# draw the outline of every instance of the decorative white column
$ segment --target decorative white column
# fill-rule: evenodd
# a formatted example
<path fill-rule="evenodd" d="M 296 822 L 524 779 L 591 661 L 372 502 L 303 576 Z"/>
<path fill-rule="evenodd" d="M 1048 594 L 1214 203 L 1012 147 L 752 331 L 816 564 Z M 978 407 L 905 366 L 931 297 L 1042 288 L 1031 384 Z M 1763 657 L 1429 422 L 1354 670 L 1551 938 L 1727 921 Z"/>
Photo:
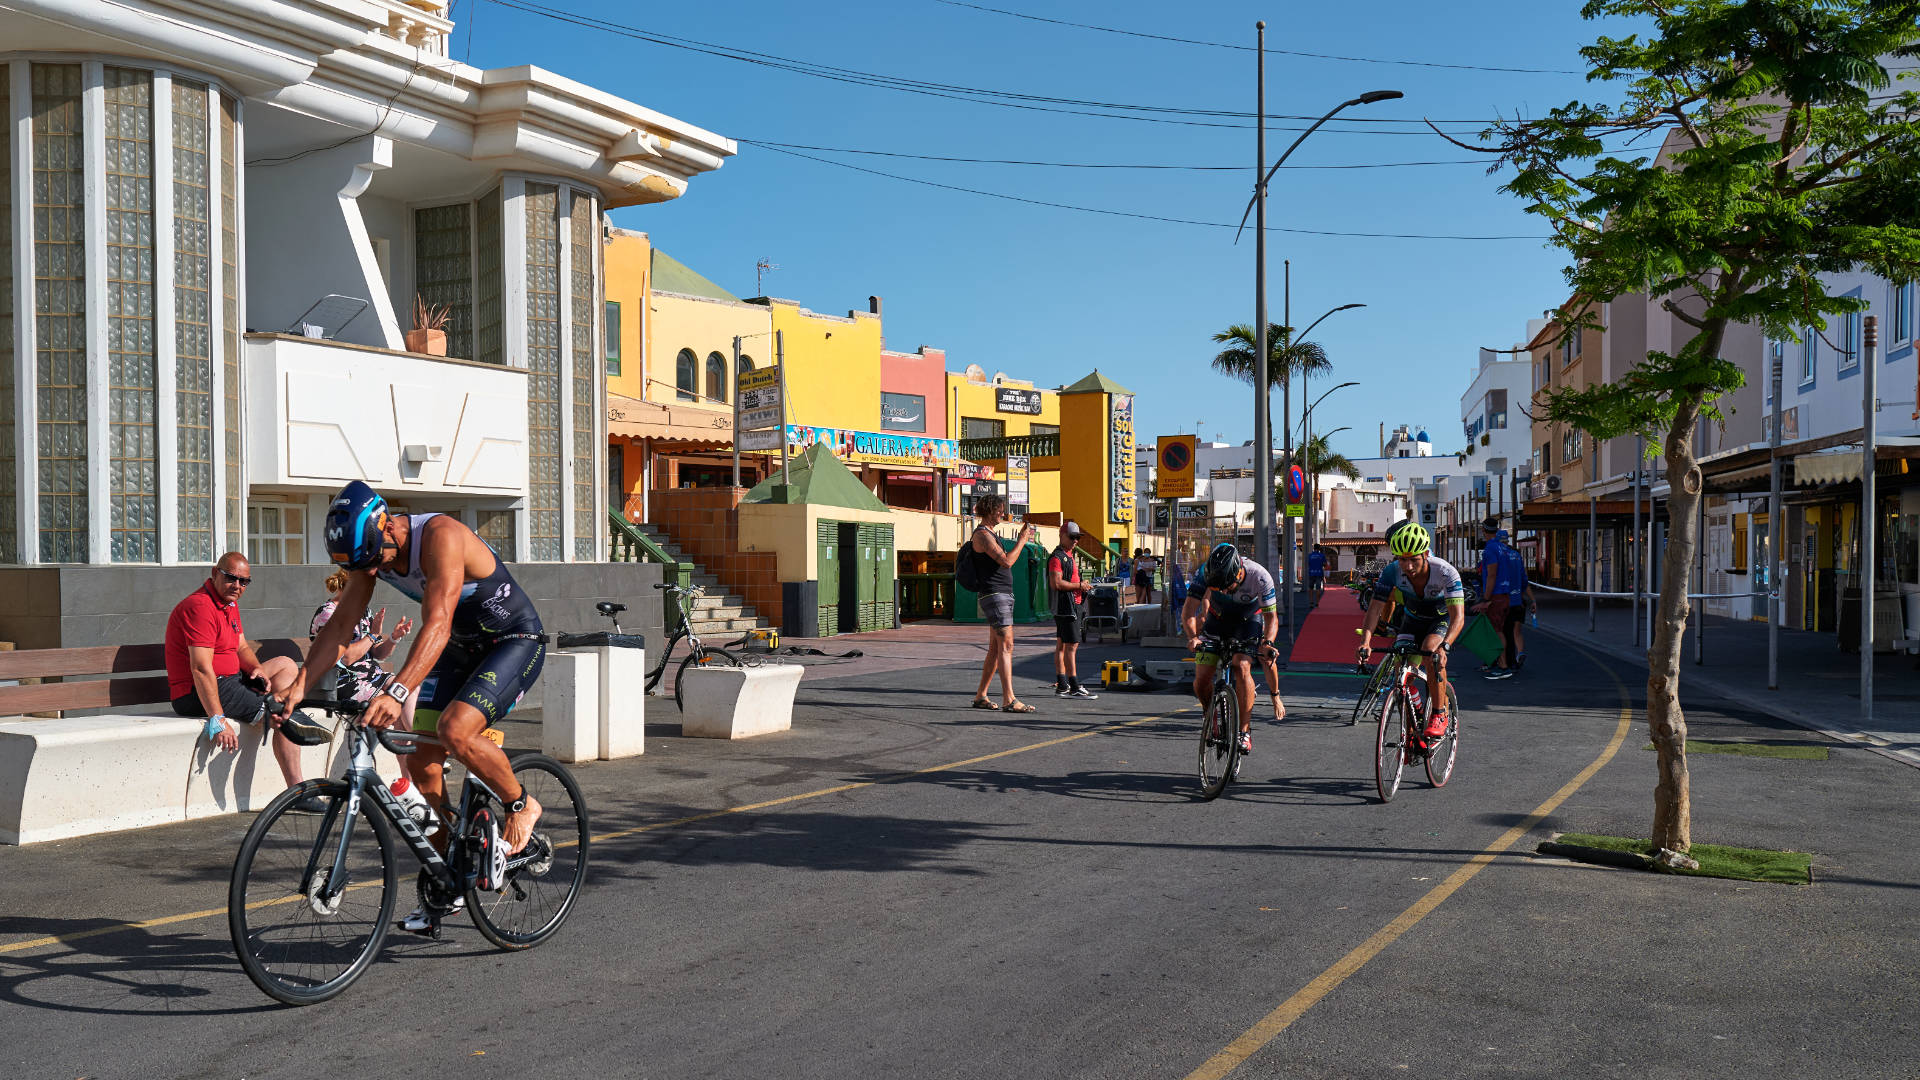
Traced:
<path fill-rule="evenodd" d="M 86 563 L 110 564 L 112 474 L 110 403 L 111 364 L 109 315 L 108 224 L 105 167 L 106 117 L 103 78 L 104 64 L 96 60 L 82 64 L 82 127 L 84 151 L 83 182 L 85 245 L 86 346 L 85 350 L 88 530 Z"/>
<path fill-rule="evenodd" d="M 17 547 L 20 564 L 38 563 L 37 459 L 34 422 L 37 414 L 35 284 L 31 106 L 32 102 L 31 64 L 23 60 L 9 65 L 11 117 L 7 118 L 13 129 L 12 186 L 15 336 L 14 379 L 16 390 L 15 437 L 15 474 Z"/>
<path fill-rule="evenodd" d="M 172 82 L 169 72 L 155 73 L 152 92 L 153 150 L 155 385 L 156 451 L 155 455 L 159 562 L 164 565 L 178 563 L 178 497 L 177 348 L 175 275 L 174 166 Z"/>

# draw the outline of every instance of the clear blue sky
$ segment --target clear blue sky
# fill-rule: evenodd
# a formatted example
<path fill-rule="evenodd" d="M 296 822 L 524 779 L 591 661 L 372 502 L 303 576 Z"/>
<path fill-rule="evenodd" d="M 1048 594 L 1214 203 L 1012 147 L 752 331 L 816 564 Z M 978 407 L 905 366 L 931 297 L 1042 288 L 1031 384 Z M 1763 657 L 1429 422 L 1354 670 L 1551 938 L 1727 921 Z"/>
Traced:
<path fill-rule="evenodd" d="M 889 347 L 944 346 L 953 369 L 973 363 L 1053 387 L 1097 367 L 1134 390 L 1141 438 L 1185 430 L 1238 442 L 1252 435 L 1250 389 L 1211 372 L 1212 332 L 1253 318 L 1253 242 L 1222 229 L 1083 213 L 901 183 L 742 144 L 740 154 L 671 203 L 616 211 L 615 219 L 740 296 L 755 295 L 755 261 L 778 263 L 764 290 L 829 314 L 864 308 L 869 294 L 883 296 Z M 481 0 L 458 0 L 454 54 L 482 67 L 533 63 L 733 138 L 947 156 L 1130 164 L 1245 165 L 1243 172 L 1060 169 L 818 154 L 886 172 L 1046 201 L 1216 222 L 1237 222 L 1252 189 L 1253 130 L 1197 127 L 1011 109 L 819 79 L 605 34 Z M 1470 241 L 1348 238 L 1273 233 L 1269 241 L 1271 319 L 1282 321 L 1281 260 L 1292 259 L 1294 324 L 1349 301 L 1370 306 L 1330 317 L 1316 333 L 1343 380 L 1362 383 L 1328 398 L 1315 421 L 1350 456 L 1373 454 L 1378 423 L 1427 426 L 1443 453 L 1460 444 L 1458 401 L 1481 346 L 1511 347 L 1529 318 L 1564 299 L 1561 256 L 1537 240 Z M 752 0 L 724 4 L 638 5 L 610 0 L 545 0 L 550 6 L 651 31 L 883 75 L 1084 100 L 1251 111 L 1254 54 L 1023 21 L 931 0 L 854 0 L 823 6 Z M 1143 32 L 1251 45 L 1255 20 L 1267 18 L 1269 48 L 1457 64 L 1579 70 L 1578 48 L 1602 29 L 1578 18 L 1578 4 L 1518 0 L 1330 5 L 1218 2 L 1167 6 L 1128 0 L 980 0 L 989 6 Z M 1315 115 L 1369 88 L 1402 89 L 1407 97 L 1343 113 L 1406 123 L 1331 125 L 1310 137 L 1288 165 L 1467 159 L 1414 120 L 1475 121 L 1607 94 L 1577 75 L 1466 70 L 1274 56 L 1268 60 L 1268 111 Z M 1281 172 L 1269 202 L 1270 225 L 1358 232 L 1537 235 L 1544 232 L 1479 164 Z M 1271 160 L 1296 134 L 1270 133 Z"/>

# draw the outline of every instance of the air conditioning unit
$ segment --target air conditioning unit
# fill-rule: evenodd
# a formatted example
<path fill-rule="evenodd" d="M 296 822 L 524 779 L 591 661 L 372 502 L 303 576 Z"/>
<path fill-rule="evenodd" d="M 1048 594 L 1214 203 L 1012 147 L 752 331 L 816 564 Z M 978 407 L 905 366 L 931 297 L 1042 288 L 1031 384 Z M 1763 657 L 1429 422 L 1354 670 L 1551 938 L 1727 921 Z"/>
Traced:
<path fill-rule="evenodd" d="M 1558 492 L 1561 488 L 1561 478 L 1556 475 L 1547 477 L 1545 482 L 1546 488 L 1549 492 Z"/>

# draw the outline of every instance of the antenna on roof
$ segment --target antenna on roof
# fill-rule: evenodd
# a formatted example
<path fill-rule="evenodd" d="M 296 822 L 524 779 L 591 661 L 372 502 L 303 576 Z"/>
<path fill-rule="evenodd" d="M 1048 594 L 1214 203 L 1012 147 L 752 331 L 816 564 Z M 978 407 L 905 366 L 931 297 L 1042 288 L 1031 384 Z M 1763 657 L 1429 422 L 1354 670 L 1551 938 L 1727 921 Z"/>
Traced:
<path fill-rule="evenodd" d="M 763 283 L 764 273 L 775 271 L 780 269 L 779 265 L 771 263 L 769 259 L 763 257 L 756 262 L 756 294 L 762 296 L 766 295 Z"/>

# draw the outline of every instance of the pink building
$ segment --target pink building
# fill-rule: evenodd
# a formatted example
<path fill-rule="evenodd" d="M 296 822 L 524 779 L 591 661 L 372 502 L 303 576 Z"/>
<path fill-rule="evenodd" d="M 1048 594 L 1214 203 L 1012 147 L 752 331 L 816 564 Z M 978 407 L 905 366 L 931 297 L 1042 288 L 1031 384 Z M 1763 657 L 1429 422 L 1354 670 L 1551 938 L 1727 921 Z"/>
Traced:
<path fill-rule="evenodd" d="M 880 354 L 881 376 L 880 429 L 883 433 L 940 438 L 947 438 L 945 350 L 923 346 L 912 354 L 883 349 Z M 889 505 L 930 510 L 941 508 L 935 488 L 938 476 L 932 471 L 881 470 L 879 497 Z"/>

